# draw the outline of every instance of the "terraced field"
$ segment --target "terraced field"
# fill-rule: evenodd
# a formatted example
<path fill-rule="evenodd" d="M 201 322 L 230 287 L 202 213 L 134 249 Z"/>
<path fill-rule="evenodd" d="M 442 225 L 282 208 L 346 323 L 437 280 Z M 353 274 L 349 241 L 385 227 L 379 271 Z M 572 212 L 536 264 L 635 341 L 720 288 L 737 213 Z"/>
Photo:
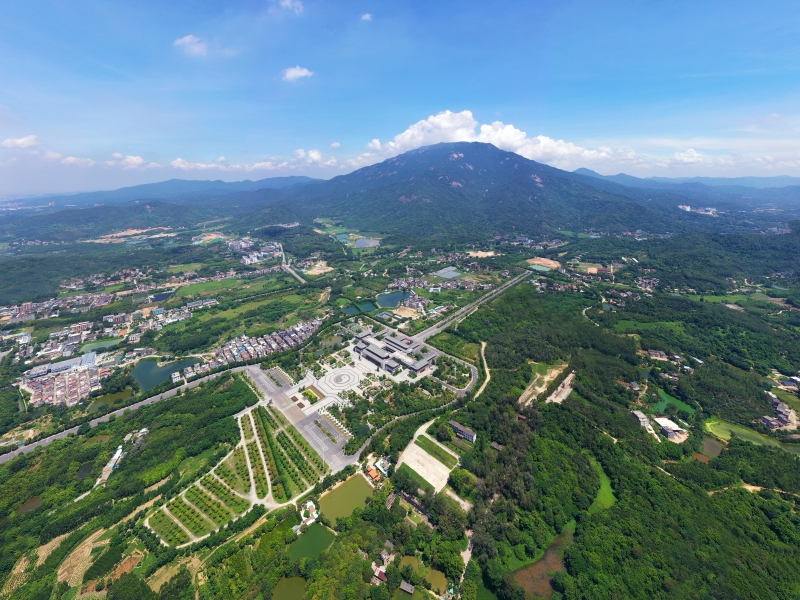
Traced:
<path fill-rule="evenodd" d="M 189 537 L 184 530 L 179 527 L 173 519 L 168 516 L 161 508 L 149 517 L 149 524 L 152 530 L 168 544 L 174 546 L 180 545 L 190 541 Z"/>

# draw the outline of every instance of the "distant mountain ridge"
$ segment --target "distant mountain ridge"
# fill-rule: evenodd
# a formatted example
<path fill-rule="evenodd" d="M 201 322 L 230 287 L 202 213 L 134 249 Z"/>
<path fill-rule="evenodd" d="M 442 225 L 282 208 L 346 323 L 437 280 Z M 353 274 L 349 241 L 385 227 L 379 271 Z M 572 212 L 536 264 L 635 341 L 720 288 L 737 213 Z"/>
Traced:
<path fill-rule="evenodd" d="M 284 190 L 297 186 L 309 184 L 320 180 L 305 176 L 285 176 L 261 179 L 255 181 L 247 180 L 232 182 L 227 182 L 220 180 L 194 180 L 172 179 L 158 183 L 143 184 L 106 191 L 86 192 L 68 195 L 62 195 L 36 199 L 36 203 L 53 202 L 58 206 L 68 205 L 83 206 L 98 204 L 121 203 L 139 200 L 148 200 L 152 199 L 171 200 L 184 197 L 214 194 L 224 194 L 265 189 Z"/>
<path fill-rule="evenodd" d="M 691 184 L 700 184 L 712 187 L 728 187 L 733 186 L 759 189 L 776 188 L 800 185 L 800 177 L 788 176 L 781 176 L 759 177 L 751 176 L 727 178 L 723 177 L 697 177 L 681 178 L 653 177 L 641 178 L 621 173 L 614 175 L 602 175 L 590 169 L 584 168 L 578 168 L 573 173 L 614 181 L 624 185 L 643 187 L 653 187 L 653 183 L 670 185 Z"/>

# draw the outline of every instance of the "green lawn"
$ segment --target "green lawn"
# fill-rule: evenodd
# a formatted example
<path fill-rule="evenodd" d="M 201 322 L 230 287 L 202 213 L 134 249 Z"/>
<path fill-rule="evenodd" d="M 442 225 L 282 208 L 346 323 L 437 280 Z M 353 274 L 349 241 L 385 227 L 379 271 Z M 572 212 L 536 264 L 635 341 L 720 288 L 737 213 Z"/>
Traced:
<path fill-rule="evenodd" d="M 715 417 L 708 420 L 704 423 L 706 429 L 714 435 L 727 441 L 734 435 L 741 439 L 757 445 L 777 446 L 790 453 L 800 454 L 800 448 L 793 444 L 783 444 L 773 438 L 748 428 L 719 419 Z"/>
<path fill-rule="evenodd" d="M 676 398 L 666 393 L 663 389 L 659 389 L 658 392 L 662 400 L 658 403 L 654 405 L 655 409 L 661 412 L 664 412 L 668 404 L 672 404 L 676 406 L 678 410 L 685 410 L 691 414 L 695 413 L 696 409 Z"/>
<path fill-rule="evenodd" d="M 452 470 L 457 465 L 458 461 L 451 453 L 445 450 L 433 440 L 425 435 L 421 435 L 415 440 L 415 444 L 422 448 L 427 453 Z"/>
<path fill-rule="evenodd" d="M 407 472 L 412 480 L 417 484 L 417 487 L 421 488 L 427 494 L 433 494 L 435 490 L 431 484 L 427 482 L 424 478 L 406 464 L 402 464 L 397 470 L 403 470 Z"/>
<path fill-rule="evenodd" d="M 616 501 L 609 477 L 605 473 L 597 459 L 591 458 L 591 463 L 600 478 L 600 488 L 597 495 L 588 511 L 590 515 L 604 510 L 611 507 Z"/>

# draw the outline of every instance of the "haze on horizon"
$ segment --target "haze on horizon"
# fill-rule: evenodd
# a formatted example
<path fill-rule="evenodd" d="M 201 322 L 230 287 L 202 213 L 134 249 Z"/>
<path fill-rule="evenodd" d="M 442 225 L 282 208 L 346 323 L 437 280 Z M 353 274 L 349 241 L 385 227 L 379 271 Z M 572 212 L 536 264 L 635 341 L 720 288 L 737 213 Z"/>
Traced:
<path fill-rule="evenodd" d="M 15 0 L 0 7 L 4 31 L 0 44 L 0 196 L 108 189 L 174 178 L 237 180 L 296 174 L 327 179 L 420 146 L 445 141 L 483 141 L 568 171 L 583 166 L 607 175 L 622 172 L 641 177 L 800 175 L 800 115 L 797 111 L 800 5 L 779 1 L 757 10 L 745 2 L 674 3 L 655 6 L 587 2 L 407 3 L 393 6 L 375 2 L 325 3 L 309 0 L 259 1 L 110 5 L 96 1 L 64 6 Z"/>

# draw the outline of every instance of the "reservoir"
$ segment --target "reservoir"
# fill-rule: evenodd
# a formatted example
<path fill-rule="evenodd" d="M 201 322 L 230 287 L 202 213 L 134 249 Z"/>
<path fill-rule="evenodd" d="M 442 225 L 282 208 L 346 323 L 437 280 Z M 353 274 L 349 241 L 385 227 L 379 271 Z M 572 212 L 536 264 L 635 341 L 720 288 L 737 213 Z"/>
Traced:
<path fill-rule="evenodd" d="M 378 295 L 376 301 L 378 307 L 383 308 L 395 308 L 405 299 L 411 296 L 412 294 L 408 292 L 398 291 L 387 293 Z"/>
<path fill-rule="evenodd" d="M 131 388 L 127 388 L 123 391 L 104 395 L 99 397 L 92 401 L 88 408 L 89 412 L 96 412 L 104 408 L 112 405 L 118 401 L 124 401 L 130 399 L 133 395 L 133 391 Z"/>
<path fill-rule="evenodd" d="M 199 363 L 199 359 L 193 358 L 169 363 L 159 367 L 157 360 L 142 360 L 137 363 L 132 372 L 134 378 L 138 384 L 142 392 L 146 392 L 169 380 L 173 372 L 180 371 L 189 366 Z"/>
<path fill-rule="evenodd" d="M 99 350 L 105 350 L 113 347 L 119 344 L 124 338 L 113 338 L 110 339 L 89 343 L 85 345 L 81 348 L 81 352 L 95 352 Z"/>
<path fill-rule="evenodd" d="M 319 501 L 319 509 L 334 525 L 337 518 L 350 516 L 355 508 L 359 507 L 363 508 L 366 504 L 366 499 L 372 495 L 373 488 L 362 475 L 358 474 L 339 484 L 332 490 L 322 495 Z"/>
<path fill-rule="evenodd" d="M 334 540 L 335 536 L 329 529 L 319 523 L 315 523 L 310 526 L 306 532 L 300 535 L 296 541 L 292 543 L 288 551 L 289 558 L 293 560 L 304 557 L 311 558 L 316 558 L 330 546 Z"/>
<path fill-rule="evenodd" d="M 355 244 L 355 248 L 367 248 L 376 247 L 380 245 L 380 240 L 373 238 L 361 238 L 356 240 Z"/>

